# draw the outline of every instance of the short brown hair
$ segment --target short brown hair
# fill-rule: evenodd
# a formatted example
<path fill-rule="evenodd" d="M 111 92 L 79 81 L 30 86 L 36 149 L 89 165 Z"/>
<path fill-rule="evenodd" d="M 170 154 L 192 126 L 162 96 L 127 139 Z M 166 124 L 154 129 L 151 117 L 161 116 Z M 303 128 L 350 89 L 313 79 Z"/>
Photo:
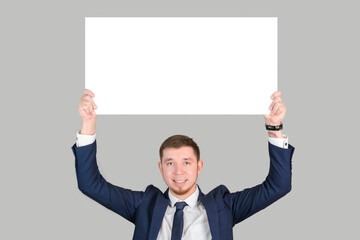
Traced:
<path fill-rule="evenodd" d="M 200 151 L 198 146 L 195 141 L 191 138 L 187 136 L 183 135 L 173 135 L 165 140 L 160 147 L 159 151 L 160 155 L 160 161 L 162 160 L 163 154 L 163 150 L 167 148 L 179 148 L 185 146 L 187 146 L 192 147 L 194 152 L 198 162 L 200 158 Z"/>

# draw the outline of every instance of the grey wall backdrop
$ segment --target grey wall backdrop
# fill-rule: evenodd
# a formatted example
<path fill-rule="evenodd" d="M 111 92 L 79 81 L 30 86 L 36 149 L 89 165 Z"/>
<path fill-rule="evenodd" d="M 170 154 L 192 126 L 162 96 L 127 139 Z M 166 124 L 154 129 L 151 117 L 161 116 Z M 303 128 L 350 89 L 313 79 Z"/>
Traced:
<path fill-rule="evenodd" d="M 83 195 L 77 188 L 73 156 L 71 147 L 75 141 L 75 133 L 80 129 L 81 123 L 77 108 L 84 86 L 84 17 L 89 16 L 198 16 L 279 17 L 279 87 L 288 110 L 284 123 L 284 132 L 296 148 L 293 160 L 293 189 L 286 197 L 234 227 L 235 239 L 359 239 L 359 172 L 360 163 L 358 155 L 359 135 L 359 27 L 360 17 L 357 1 L 167 1 L 118 1 L 2 1 L 0 11 L 1 107 L 1 163 L 0 172 L 1 194 L 0 203 L 1 239 L 131 239 L 134 228 L 132 224 Z M 269 164 L 266 133 L 262 116 L 99 116 L 97 122 L 98 160 L 101 172 L 109 182 L 128 188 L 142 190 L 151 183 L 165 191 L 166 187 L 157 168 L 159 146 L 166 137 L 178 133 L 192 136 L 200 145 L 205 166 L 199 180 L 202 191 L 207 192 L 220 184 L 225 184 L 232 192 L 261 183 L 267 175 Z"/>

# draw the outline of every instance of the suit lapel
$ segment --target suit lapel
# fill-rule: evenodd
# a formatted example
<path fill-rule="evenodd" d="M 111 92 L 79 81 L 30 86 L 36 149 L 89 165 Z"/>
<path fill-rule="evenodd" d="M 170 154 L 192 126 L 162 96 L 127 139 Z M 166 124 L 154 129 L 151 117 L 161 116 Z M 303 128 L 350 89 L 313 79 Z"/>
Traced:
<path fill-rule="evenodd" d="M 150 226 L 148 239 L 151 240 L 156 240 L 163 220 L 164 215 L 166 211 L 168 204 L 169 206 L 168 190 L 162 195 L 158 195 L 155 202 L 154 207 L 151 224 Z"/>
<path fill-rule="evenodd" d="M 149 232 L 149 240 L 156 240 L 163 220 L 163 218 L 170 201 L 168 197 L 168 193 L 169 189 L 167 189 L 163 195 L 158 195 L 155 202 L 153 214 Z M 206 211 L 209 223 L 211 234 L 213 240 L 220 240 L 219 227 L 219 223 L 216 205 L 215 199 L 210 195 L 204 195 L 199 187 L 199 201 L 203 204 Z"/>
<path fill-rule="evenodd" d="M 204 207 L 206 211 L 209 223 L 211 233 L 212 237 L 213 240 L 217 240 L 220 239 L 219 230 L 219 223 L 216 205 L 215 199 L 210 195 L 204 195 L 200 189 L 199 187 L 199 199 L 204 206 Z"/>

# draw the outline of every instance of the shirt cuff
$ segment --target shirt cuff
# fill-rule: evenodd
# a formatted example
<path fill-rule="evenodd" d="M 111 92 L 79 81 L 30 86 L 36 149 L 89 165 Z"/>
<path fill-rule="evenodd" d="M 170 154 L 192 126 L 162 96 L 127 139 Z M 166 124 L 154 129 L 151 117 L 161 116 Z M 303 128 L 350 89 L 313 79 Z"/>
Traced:
<path fill-rule="evenodd" d="M 96 133 L 93 135 L 87 135 L 79 134 L 80 131 L 76 133 L 76 146 L 79 147 L 80 147 L 92 144 L 95 141 L 96 137 Z"/>
<path fill-rule="evenodd" d="M 272 144 L 278 147 L 288 149 L 288 136 L 284 135 L 283 134 L 283 138 L 278 138 L 268 137 L 268 141 Z"/>

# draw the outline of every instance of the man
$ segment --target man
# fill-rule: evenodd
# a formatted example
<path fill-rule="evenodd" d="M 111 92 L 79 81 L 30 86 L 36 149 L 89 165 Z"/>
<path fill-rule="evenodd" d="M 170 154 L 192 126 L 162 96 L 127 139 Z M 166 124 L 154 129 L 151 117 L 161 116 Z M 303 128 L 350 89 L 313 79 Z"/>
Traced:
<path fill-rule="evenodd" d="M 282 135 L 282 121 L 287 110 L 280 97 L 281 92 L 277 91 L 271 96 L 273 100 L 269 108 L 272 113 L 264 116 L 269 138 L 270 170 L 266 179 L 263 183 L 239 192 L 231 193 L 222 184 L 205 195 L 196 184 L 196 180 L 202 169 L 203 162 L 200 158 L 200 151 L 198 146 L 191 138 L 181 135 L 172 136 L 165 140 L 159 150 L 160 156 L 159 169 L 168 188 L 165 193 L 150 184 L 145 191 L 134 191 L 115 186 L 105 180 L 98 170 L 96 159 L 96 144 L 95 135 L 96 115 L 94 111 L 97 107 L 93 99 L 96 95 L 85 88 L 84 95 L 80 100 L 78 108 L 82 121 L 81 131 L 77 135 L 77 141 L 72 147 L 75 158 L 76 171 L 79 189 L 86 195 L 135 224 L 133 239 L 169 240 L 180 239 L 186 240 L 193 239 L 200 240 L 204 239 L 223 240 L 233 239 L 232 227 L 236 224 L 268 206 L 286 194 L 291 190 L 291 160 L 294 150 L 292 146 L 288 144 L 288 138 Z"/>

